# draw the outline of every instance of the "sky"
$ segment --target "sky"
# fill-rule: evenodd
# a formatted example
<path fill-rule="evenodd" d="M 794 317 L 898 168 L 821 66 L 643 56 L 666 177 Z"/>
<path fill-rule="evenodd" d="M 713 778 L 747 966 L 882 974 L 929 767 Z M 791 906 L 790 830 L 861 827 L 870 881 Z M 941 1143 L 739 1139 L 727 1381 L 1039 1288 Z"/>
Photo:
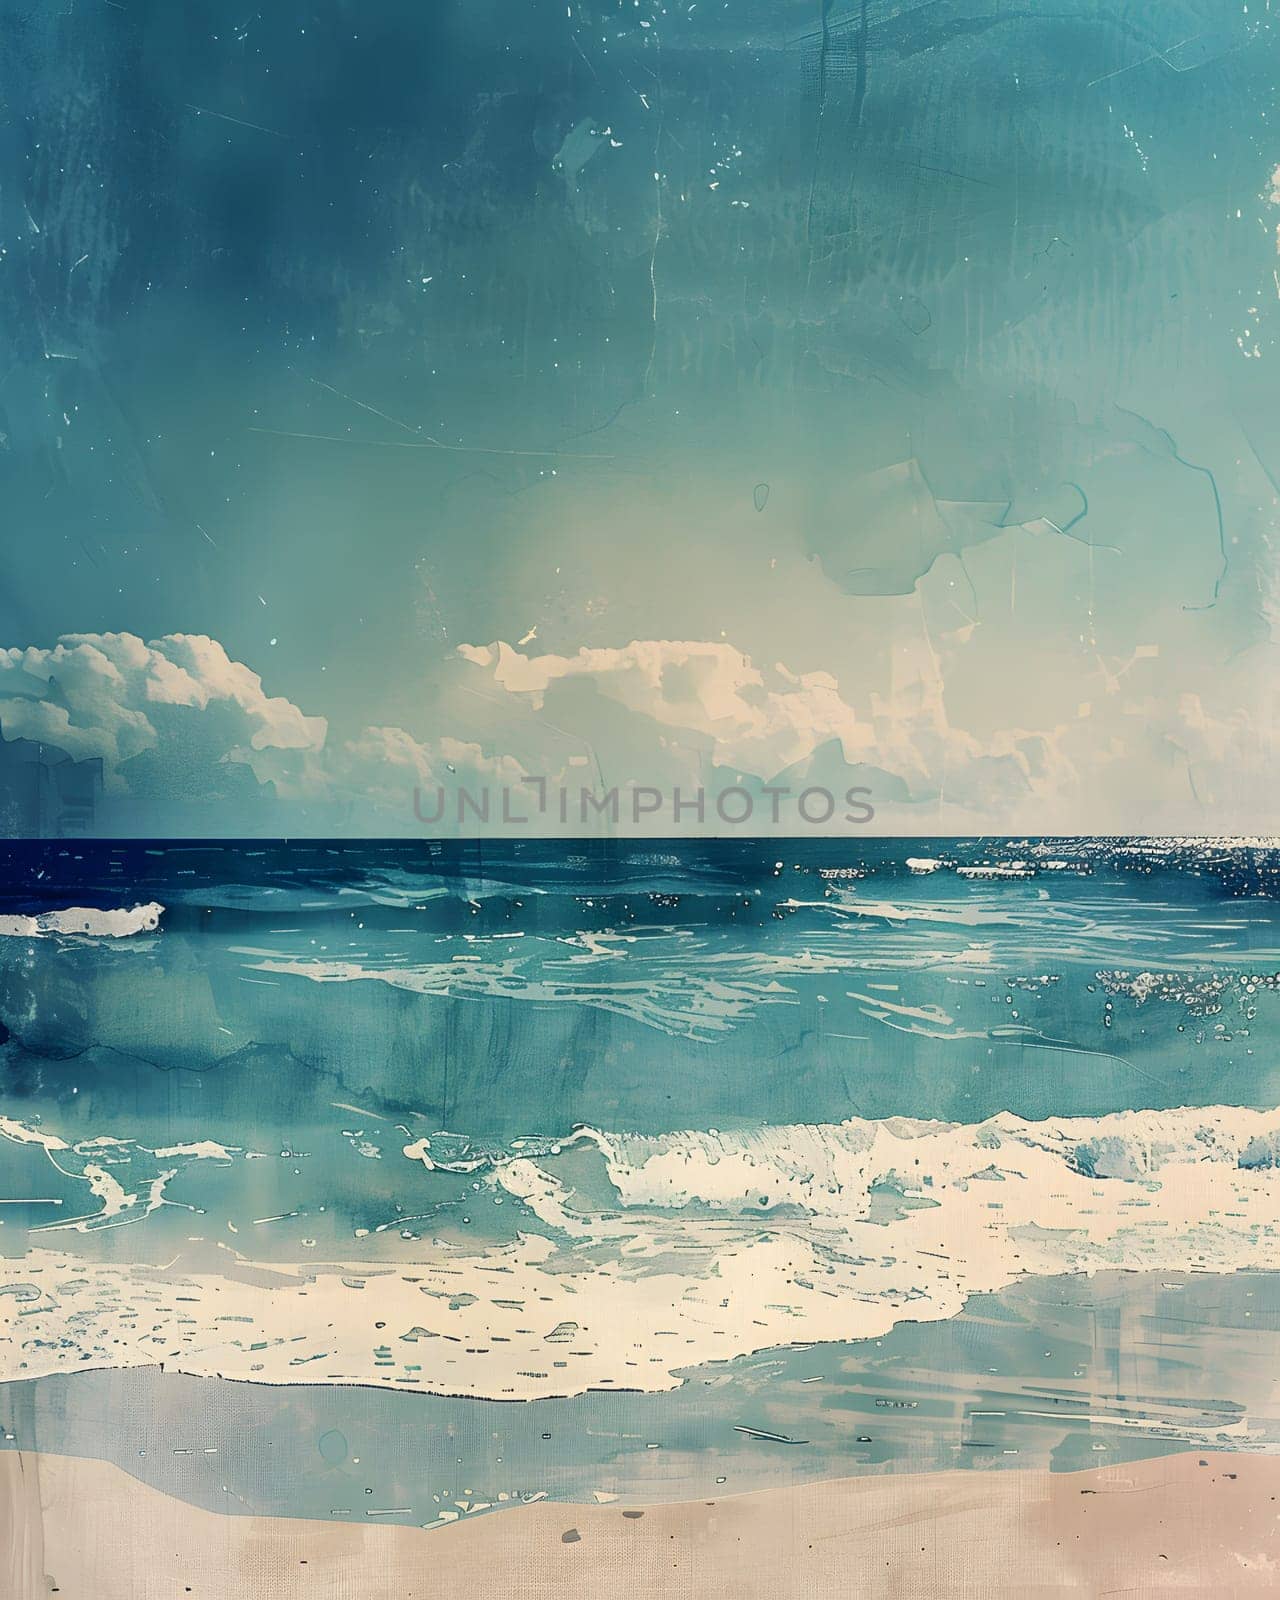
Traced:
<path fill-rule="evenodd" d="M 768 786 L 869 792 L 875 832 L 1276 833 L 1280 254 L 1279 51 L 1267 4 L 830 0 L 728 0 L 715 4 L 364 0 L 298 7 L 0 2 L 10 72 L 0 118 L 0 730 L 104 761 L 103 829 L 123 833 L 423 833 L 422 797 L 468 790 L 620 791 L 624 827 L 636 787 L 706 794 L 705 815 L 631 817 L 642 832 L 717 826 L 717 794 L 745 789 L 762 832 Z M 610 824 L 572 799 L 567 827 L 593 833 Z"/>

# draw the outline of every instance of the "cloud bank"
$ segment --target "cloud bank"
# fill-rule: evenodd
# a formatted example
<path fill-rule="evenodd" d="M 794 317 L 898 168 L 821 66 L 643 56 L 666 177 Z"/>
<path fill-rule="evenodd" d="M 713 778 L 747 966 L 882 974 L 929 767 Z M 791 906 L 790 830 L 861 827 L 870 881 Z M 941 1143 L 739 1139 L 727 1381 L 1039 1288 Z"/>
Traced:
<path fill-rule="evenodd" d="M 101 758 L 106 796 L 102 831 L 385 835 L 496 829 L 599 832 L 615 815 L 637 827 L 628 796 L 638 788 L 706 795 L 701 814 L 687 806 L 681 826 L 726 831 L 715 800 L 729 790 L 758 797 L 776 785 L 867 793 L 878 833 L 1270 831 L 1267 771 L 1274 754 L 1245 710 L 1219 714 L 1193 694 L 1163 692 L 1153 669 L 1130 690 L 1120 676 L 1106 704 L 1043 727 L 1010 726 L 978 736 L 949 717 L 941 662 L 928 652 L 905 653 L 889 687 L 863 692 L 825 672 L 794 673 L 782 661 L 762 665 L 725 641 L 634 640 L 620 647 L 534 654 L 502 641 L 460 646 L 423 705 L 419 727 L 373 725 L 337 732 L 326 718 L 265 691 L 260 675 L 205 635 L 171 634 L 149 642 L 127 633 L 65 635 L 51 647 L 0 650 L 0 725 L 6 737 L 43 741 L 78 759 Z M 529 812 L 533 793 L 568 791 L 569 806 Z M 613 813 L 577 802 L 583 792 L 622 796 Z M 490 796 L 488 819 L 457 801 L 460 792 Z M 752 831 L 769 831 L 768 807 L 755 805 Z M 644 826 L 671 832 L 669 809 Z M 846 831 L 843 807 L 829 825 Z M 503 790 L 526 802 L 498 802 Z"/>

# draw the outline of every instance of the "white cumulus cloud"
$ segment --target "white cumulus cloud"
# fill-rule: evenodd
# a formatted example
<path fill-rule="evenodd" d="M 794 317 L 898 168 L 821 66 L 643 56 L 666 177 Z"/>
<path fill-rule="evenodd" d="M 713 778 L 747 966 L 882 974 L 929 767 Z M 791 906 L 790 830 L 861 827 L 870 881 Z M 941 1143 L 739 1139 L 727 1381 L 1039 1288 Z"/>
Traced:
<path fill-rule="evenodd" d="M 109 782 L 117 778 L 120 765 L 196 728 L 216 724 L 220 753 L 321 750 L 326 740 L 326 718 L 306 715 L 287 698 L 266 695 L 259 674 L 229 657 L 220 643 L 202 635 L 172 634 L 148 643 L 130 633 L 66 634 L 51 648 L 26 647 L 0 650 L 0 725 L 7 737 L 22 737 L 54 743 L 76 758 L 102 757 Z M 203 751 L 209 744 L 203 736 L 196 741 Z"/>

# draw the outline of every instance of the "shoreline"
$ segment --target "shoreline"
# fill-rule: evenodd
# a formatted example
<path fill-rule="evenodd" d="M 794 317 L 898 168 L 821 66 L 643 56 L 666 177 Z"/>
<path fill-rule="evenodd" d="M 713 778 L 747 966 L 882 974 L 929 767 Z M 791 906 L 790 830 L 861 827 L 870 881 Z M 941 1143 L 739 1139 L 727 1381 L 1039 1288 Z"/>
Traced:
<path fill-rule="evenodd" d="M 14 1600 L 43 1600 L 54 1591 L 68 1600 L 251 1600 L 268 1593 L 283 1600 L 419 1600 L 491 1589 L 531 1600 L 588 1600 L 616 1586 L 627 1600 L 843 1600 L 850 1592 L 899 1600 L 941 1596 L 1133 1595 L 1270 1593 L 1280 1582 L 1280 1456 L 1194 1451 L 1071 1474 L 1017 1469 L 866 1476 L 644 1508 L 538 1502 L 433 1529 L 214 1513 L 154 1490 L 108 1462 L 11 1450 L 0 1455 L 0 1591 Z"/>

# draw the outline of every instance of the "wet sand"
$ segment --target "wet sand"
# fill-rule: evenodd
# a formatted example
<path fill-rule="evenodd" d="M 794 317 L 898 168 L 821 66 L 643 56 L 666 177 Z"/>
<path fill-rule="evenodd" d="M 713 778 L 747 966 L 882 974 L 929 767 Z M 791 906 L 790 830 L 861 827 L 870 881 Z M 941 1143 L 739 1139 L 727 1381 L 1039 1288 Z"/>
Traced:
<path fill-rule="evenodd" d="M 199 1510 L 138 1482 L 113 1465 L 67 1457 L 0 1452 L 0 1595 L 5 1600 L 183 1600 L 419 1600 L 485 1594 L 579 1600 L 684 1600 L 845 1600 L 849 1597 L 1238 1595 L 1280 1591 L 1280 1456 L 1196 1452 L 1075 1474 L 1001 1470 L 859 1478 L 644 1510 L 542 1503 L 462 1520 L 440 1530 L 222 1515 Z"/>

